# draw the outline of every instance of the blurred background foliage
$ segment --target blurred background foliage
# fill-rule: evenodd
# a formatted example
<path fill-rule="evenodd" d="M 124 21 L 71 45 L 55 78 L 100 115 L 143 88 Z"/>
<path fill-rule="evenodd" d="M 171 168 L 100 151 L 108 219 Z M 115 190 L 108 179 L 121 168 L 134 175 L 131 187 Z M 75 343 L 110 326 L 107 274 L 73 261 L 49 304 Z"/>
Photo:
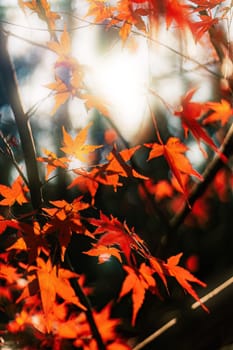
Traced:
<path fill-rule="evenodd" d="M 123 48 L 116 29 L 106 30 L 101 26 L 91 25 L 81 19 L 86 8 L 84 2 L 72 1 L 50 1 L 52 8 L 62 14 L 60 29 L 65 21 L 72 38 L 74 55 L 89 71 L 88 81 L 92 89 L 101 91 L 118 106 L 111 119 L 106 118 L 95 110 L 88 113 L 80 101 L 71 101 L 61 107 L 52 118 L 49 114 L 53 105 L 53 97 L 44 86 L 53 80 L 54 55 L 40 46 L 49 40 L 49 35 L 42 22 L 33 16 L 23 14 L 15 1 L 0 1 L 0 19 L 2 28 L 9 33 L 9 50 L 16 70 L 21 97 L 26 110 L 31 112 L 32 128 L 39 156 L 43 146 L 59 155 L 62 142 L 61 126 L 67 130 L 74 135 L 92 119 L 94 123 L 89 137 L 92 144 L 105 144 L 96 154 L 93 163 L 103 162 L 114 141 L 119 149 L 156 140 L 154 127 L 150 118 L 145 95 L 133 90 L 136 83 L 148 84 L 160 97 L 151 94 L 149 98 L 155 114 L 162 139 L 166 141 L 169 136 L 184 137 L 178 119 L 172 116 L 162 101 L 172 106 L 179 105 L 180 97 L 191 87 L 199 87 L 195 96 L 196 101 L 218 100 L 224 96 L 223 83 L 217 76 L 203 69 L 202 64 L 216 72 L 221 69 L 214 54 L 214 48 L 209 43 L 209 38 L 204 37 L 202 45 L 193 43 L 191 38 L 187 37 L 184 45 L 177 30 L 167 32 L 163 27 L 157 34 L 158 42 L 147 42 L 138 35 L 132 35 L 132 39 Z M 171 174 L 165 161 L 161 158 L 147 162 L 148 152 L 146 148 L 136 152 L 132 162 L 139 172 L 153 179 L 144 186 L 138 179 L 126 179 L 116 193 L 112 188 L 100 186 L 95 199 L 95 208 L 100 209 L 105 213 L 126 221 L 145 241 L 153 254 L 164 259 L 183 251 L 182 263 L 208 285 L 207 291 L 211 290 L 231 275 L 233 266 L 232 173 L 230 168 L 224 170 L 213 180 L 205 194 L 195 203 L 196 210 L 189 214 L 181 226 L 171 232 L 167 224 L 180 207 L 180 193 L 173 189 L 172 196 L 155 197 L 152 186 L 161 180 L 171 180 Z M 191 299 L 185 297 L 180 287 L 171 283 L 171 296 L 161 287 L 161 294 L 164 300 L 149 295 L 139 314 L 135 329 L 130 328 L 131 308 L 130 299 L 125 298 L 114 307 L 114 315 L 124 318 L 123 332 L 140 341 L 174 316 L 179 318 L 178 325 L 144 349 L 199 349 L 219 349 L 233 341 L 233 325 L 232 286 L 209 303 L 210 315 L 203 314 L 202 310 L 190 311 Z M 95 287 L 91 302 L 99 308 L 118 296 L 124 274 L 119 263 L 113 258 L 104 264 L 98 265 L 97 259 L 81 254 L 90 248 L 91 239 L 74 235 L 69 248 L 72 260 L 77 272 L 86 274 L 88 284 Z M 7 99 L 7 93 L 4 89 L 4 81 L 0 81 L 0 130 L 12 146 L 17 161 L 23 168 L 23 162 L 17 130 Z M 71 174 L 58 170 L 54 178 L 43 186 L 44 199 L 61 199 L 70 200 L 79 193 L 78 189 L 67 190 Z M 15 175 L 15 170 L 4 149 L 4 144 L 0 140 L 0 183 L 9 185 Z M 195 169 L 202 172 L 210 159 L 204 159 L 190 135 L 188 142 L 190 149 L 189 155 Z M 216 127 L 208 130 L 217 142 L 221 143 L 221 136 Z M 126 62 L 124 54 L 132 58 L 134 62 Z M 127 79 L 132 79 L 138 77 L 131 86 Z M 91 214 L 96 215 L 96 209 L 90 209 Z M 2 240 L 1 244 L 5 247 L 7 243 Z M 92 82 L 92 72 L 96 78 Z M 103 65 L 107 68 L 104 74 Z M 201 289 L 200 294 L 206 293 Z"/>

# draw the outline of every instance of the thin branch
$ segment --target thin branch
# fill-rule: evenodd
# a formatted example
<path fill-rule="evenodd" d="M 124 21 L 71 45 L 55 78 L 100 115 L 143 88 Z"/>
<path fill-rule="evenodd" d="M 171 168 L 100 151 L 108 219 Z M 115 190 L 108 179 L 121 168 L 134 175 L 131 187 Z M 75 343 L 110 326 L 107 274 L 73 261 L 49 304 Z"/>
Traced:
<path fill-rule="evenodd" d="M 25 184 L 29 187 L 29 184 L 23 172 L 19 166 L 19 165 L 16 160 L 13 152 L 12 149 L 4 136 L 0 130 L 0 137 L 3 142 L 5 146 L 7 151 L 7 155 L 8 155 L 12 163 L 15 167 L 19 174 L 22 178 Z M 6 154 L 2 151 L 2 152 L 4 155 Z"/>
<path fill-rule="evenodd" d="M 81 303 L 86 307 L 86 311 L 85 311 L 87 319 L 91 329 L 93 336 L 97 343 L 98 347 L 99 350 L 106 350 L 102 337 L 99 331 L 93 316 L 92 307 L 89 300 L 83 291 L 77 280 L 78 279 L 71 279 L 71 284 L 73 288 Z M 66 252 L 65 258 L 65 262 L 67 266 L 71 271 L 75 272 L 68 254 Z"/>
<path fill-rule="evenodd" d="M 136 345 L 133 349 L 134 350 L 139 350 L 141 349 L 158 337 L 172 327 L 177 323 L 177 318 L 173 318 L 160 328 L 153 333 L 140 343 Z"/>
<path fill-rule="evenodd" d="M 9 31 L 2 29 L 2 32 L 7 36 L 11 36 L 27 43 L 31 45 L 35 46 L 48 50 L 50 50 L 47 45 L 42 44 L 29 39 L 23 37 L 10 31 Z"/>
<path fill-rule="evenodd" d="M 198 301 L 192 304 L 191 307 L 193 310 L 196 309 L 201 306 L 201 304 L 205 303 L 221 292 L 233 283 L 233 276 L 230 277 L 230 278 L 221 284 L 217 287 L 215 288 L 210 292 L 201 298 L 200 297 L 200 301 Z"/>
<path fill-rule="evenodd" d="M 192 189 L 188 198 L 188 202 L 189 202 L 191 206 L 196 202 L 196 200 L 202 196 L 214 178 L 217 173 L 221 168 L 225 166 L 225 164 L 217 154 L 214 159 L 208 165 L 203 174 L 204 181 L 194 185 Z M 227 133 L 221 147 L 220 148 L 220 152 L 228 158 L 232 155 L 233 151 L 233 123 Z M 182 224 L 184 220 L 190 212 L 189 206 L 185 203 L 182 209 L 171 219 L 170 224 L 172 231 L 174 231 Z"/>
<path fill-rule="evenodd" d="M 201 298 L 200 297 L 200 302 L 196 302 L 191 305 L 191 311 L 195 310 L 196 309 L 201 306 L 201 303 L 205 303 L 216 296 L 222 292 L 232 284 L 233 284 L 233 276 L 231 276 L 231 277 L 213 289 L 208 293 Z M 154 340 L 160 336 L 176 324 L 177 324 L 178 320 L 180 320 L 176 317 L 170 320 L 164 325 L 150 335 L 141 342 L 136 345 L 133 349 L 134 350 L 139 350 L 143 349 L 146 345 L 150 343 Z"/>

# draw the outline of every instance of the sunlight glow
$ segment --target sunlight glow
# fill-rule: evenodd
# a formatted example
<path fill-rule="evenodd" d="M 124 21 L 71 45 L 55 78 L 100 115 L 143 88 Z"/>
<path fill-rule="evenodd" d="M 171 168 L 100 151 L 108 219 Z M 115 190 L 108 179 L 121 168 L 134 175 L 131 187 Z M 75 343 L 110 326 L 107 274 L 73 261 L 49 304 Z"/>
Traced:
<path fill-rule="evenodd" d="M 94 86 L 98 86 L 98 94 L 106 99 L 110 104 L 110 111 L 117 125 L 125 137 L 130 139 L 139 129 L 145 113 L 146 105 L 146 94 L 147 76 L 144 52 L 139 50 L 136 52 L 132 53 L 127 50 L 121 50 L 100 61 L 95 68 L 94 75 Z M 122 128 L 122 124 L 124 124 L 124 129 Z"/>

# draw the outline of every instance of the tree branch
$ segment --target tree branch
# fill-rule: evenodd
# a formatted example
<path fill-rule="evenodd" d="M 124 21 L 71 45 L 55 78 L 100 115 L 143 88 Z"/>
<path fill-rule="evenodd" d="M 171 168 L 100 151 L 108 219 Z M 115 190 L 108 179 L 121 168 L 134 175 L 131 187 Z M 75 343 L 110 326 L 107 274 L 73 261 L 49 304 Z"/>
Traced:
<path fill-rule="evenodd" d="M 13 112 L 20 137 L 25 163 L 32 205 L 35 210 L 37 210 L 42 206 L 41 184 L 37 165 L 35 147 L 30 125 L 27 117 L 25 114 L 22 106 L 18 89 L 18 84 L 14 68 L 13 66 L 8 52 L 6 35 L 3 32 L 1 28 L 0 31 L 0 81 L 2 90 L 5 92 L 5 96 Z"/>
<path fill-rule="evenodd" d="M 191 206 L 196 202 L 196 200 L 202 196 L 214 178 L 217 173 L 221 168 L 225 166 L 225 164 L 217 154 L 212 161 L 207 167 L 203 174 L 204 180 L 199 183 L 194 185 L 191 191 L 189 196 L 188 201 Z M 233 151 L 233 123 L 227 133 L 224 140 L 222 145 L 220 148 L 220 152 L 224 154 L 228 159 L 232 155 Z M 179 227 L 190 212 L 190 208 L 186 202 L 181 210 L 171 219 L 170 224 L 171 230 L 174 231 Z"/>

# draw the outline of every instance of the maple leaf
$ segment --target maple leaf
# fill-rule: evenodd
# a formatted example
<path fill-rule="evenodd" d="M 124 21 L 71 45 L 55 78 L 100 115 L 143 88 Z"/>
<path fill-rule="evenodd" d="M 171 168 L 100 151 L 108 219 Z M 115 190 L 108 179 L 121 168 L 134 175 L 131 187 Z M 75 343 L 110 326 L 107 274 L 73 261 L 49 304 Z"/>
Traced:
<path fill-rule="evenodd" d="M 92 205 L 94 204 L 95 196 L 100 183 L 106 186 L 112 186 L 116 192 L 117 187 L 123 185 L 119 180 L 119 176 L 126 177 L 133 177 L 147 180 L 148 178 L 141 174 L 140 174 L 135 170 L 127 163 L 131 158 L 140 146 L 135 146 L 135 147 L 118 152 L 114 146 L 112 150 L 107 157 L 107 163 L 99 165 L 89 171 L 90 172 L 79 169 L 73 169 L 73 173 L 78 175 L 71 183 L 68 187 L 69 188 L 76 186 L 82 191 L 87 191 L 91 194 L 92 200 Z"/>
<path fill-rule="evenodd" d="M 77 60 L 71 57 L 66 57 L 60 56 L 55 65 L 55 82 L 44 85 L 47 89 L 53 90 L 54 94 L 55 102 L 54 106 L 50 114 L 53 115 L 57 110 L 60 106 L 67 102 L 70 97 L 77 97 L 80 95 L 81 99 L 80 91 L 83 87 L 83 79 L 84 75 L 82 66 L 77 62 Z"/>
<path fill-rule="evenodd" d="M 99 184 L 95 176 L 97 174 L 98 170 L 97 168 L 93 168 L 91 172 L 89 172 L 82 170 L 77 169 L 73 169 L 73 174 L 74 172 L 77 176 L 70 184 L 67 188 L 69 189 L 74 187 L 77 186 L 81 192 L 89 192 L 91 196 L 92 200 L 91 201 L 91 205 L 94 205 L 95 201 L 95 196 L 99 186 Z"/>
<path fill-rule="evenodd" d="M 89 109 L 95 108 L 96 109 L 102 114 L 105 116 L 109 117 L 109 104 L 106 100 L 101 97 L 100 96 L 91 94 L 84 93 L 80 95 L 80 99 L 81 97 L 85 102 L 85 106 Z"/>
<path fill-rule="evenodd" d="M 60 38 L 60 42 L 58 41 L 51 41 L 47 43 L 48 48 L 53 51 L 59 56 L 60 56 L 60 59 L 69 59 L 69 57 L 71 53 L 71 42 L 69 34 L 67 31 L 66 26 L 64 26 L 64 29 L 62 33 Z"/>
<path fill-rule="evenodd" d="M 54 153 L 46 149 L 43 149 L 43 152 L 48 156 L 46 157 L 39 157 L 36 159 L 40 162 L 44 162 L 47 163 L 47 169 L 45 178 L 47 180 L 49 176 L 53 171 L 59 167 L 65 169 L 67 169 L 67 164 L 69 161 L 69 159 L 65 157 L 60 157 L 60 158 Z"/>
<path fill-rule="evenodd" d="M 115 256 L 120 262 L 121 263 L 122 261 L 119 250 L 117 248 L 104 246 L 105 245 L 93 244 L 93 248 L 92 248 L 88 251 L 82 253 L 92 256 L 98 256 L 98 261 L 100 264 L 105 262 L 109 260 L 111 256 Z"/>
<path fill-rule="evenodd" d="M 188 149 L 188 147 L 182 143 L 179 139 L 174 137 L 170 137 L 165 145 L 156 143 L 144 144 L 147 147 L 151 148 L 149 155 L 148 160 L 161 156 L 164 156 L 172 172 L 176 178 L 184 194 L 187 196 L 187 189 L 184 184 L 182 177 L 182 173 L 188 174 L 189 176 L 192 175 L 196 177 L 200 180 L 203 180 L 203 178 L 196 170 L 192 168 L 190 161 L 186 158 L 184 154 Z"/>
<path fill-rule="evenodd" d="M 117 333 L 117 327 L 120 323 L 120 319 L 111 318 L 111 303 L 108 303 L 103 309 L 98 312 L 95 310 L 93 310 L 93 316 L 96 324 L 101 335 L 103 341 L 106 347 L 106 350 L 110 349 L 111 350 L 131 350 L 127 345 L 123 344 L 123 342 L 120 338 Z M 76 339 L 73 344 L 77 347 L 86 350 L 98 350 L 98 346 L 92 334 L 92 330 L 91 330 L 88 322 L 87 321 L 86 316 L 82 311 L 74 320 L 76 327 Z M 114 344 L 117 345 L 119 344 L 119 348 L 113 346 Z"/>
<path fill-rule="evenodd" d="M 203 124 L 205 125 L 210 123 L 219 121 L 222 127 L 223 126 L 229 121 L 233 114 L 233 109 L 228 101 L 222 99 L 221 102 L 209 102 L 205 103 L 205 106 L 209 109 L 213 111 L 209 116 L 204 119 Z"/>
<path fill-rule="evenodd" d="M 18 230 L 17 237 L 16 241 L 10 246 L 7 249 L 7 251 L 14 250 L 12 249 L 27 251 L 28 255 L 28 262 L 29 264 L 34 262 L 37 256 L 42 252 L 46 255 L 48 254 L 48 242 L 47 242 L 39 223 L 35 221 L 31 224 L 29 224 L 24 222 L 20 222 L 18 226 Z"/>
<path fill-rule="evenodd" d="M 96 151 L 95 150 L 102 147 L 102 145 L 87 145 L 85 144 L 88 134 L 89 128 L 91 127 L 92 123 L 90 123 L 78 133 L 74 139 L 67 133 L 64 127 L 63 126 L 62 132 L 63 130 L 63 147 L 61 147 L 61 150 L 65 153 L 78 159 L 82 161 L 87 161 L 87 154 L 88 156 L 90 152 Z"/>
<path fill-rule="evenodd" d="M 219 5 L 226 0 L 192 0 L 190 1 L 194 3 L 199 6 L 194 10 L 200 12 L 206 10 L 210 10 Z"/>
<path fill-rule="evenodd" d="M 16 283 L 22 275 L 16 270 L 18 269 L 8 264 L 4 264 L 0 262 L 0 279 L 4 279 L 5 280 L 10 284 Z"/>
<path fill-rule="evenodd" d="M 108 163 L 105 167 L 105 171 L 109 172 L 108 177 L 108 178 L 114 186 L 114 190 L 116 190 L 116 187 L 120 185 L 119 180 L 119 176 L 132 178 L 132 177 L 141 179 L 146 180 L 149 178 L 139 173 L 128 164 L 127 163 L 133 156 L 135 152 L 139 149 L 140 146 L 136 146 L 131 148 L 122 150 L 121 152 L 117 151 L 116 147 L 114 147 L 107 157 Z"/>
<path fill-rule="evenodd" d="M 130 258 L 131 254 L 131 249 L 138 250 L 143 248 L 143 242 L 136 233 L 129 229 L 125 222 L 122 224 L 118 219 L 113 217 L 109 218 L 101 212 L 100 215 L 100 219 L 90 218 L 89 221 L 92 225 L 97 226 L 96 230 L 94 231 L 93 235 L 103 234 L 103 236 L 99 238 L 98 242 L 98 246 L 104 245 L 105 246 L 110 246 L 117 245 L 120 247 L 126 258 L 128 263 L 131 264 Z"/>
<path fill-rule="evenodd" d="M 221 158 L 225 163 L 227 161 L 226 157 L 220 152 L 212 139 L 208 134 L 204 128 L 199 124 L 197 120 L 201 115 L 204 109 L 204 104 L 199 103 L 195 102 L 190 102 L 193 96 L 197 89 L 196 88 L 190 89 L 182 99 L 181 105 L 180 109 L 175 111 L 174 114 L 175 116 L 180 117 L 184 131 L 185 137 L 187 137 L 189 131 L 197 141 L 199 145 L 201 151 L 206 157 L 206 152 L 202 148 L 200 144 L 201 141 L 205 142 L 214 152 L 218 153 Z"/>
<path fill-rule="evenodd" d="M 154 290 L 156 286 L 156 283 L 152 275 L 155 271 L 144 263 L 142 263 L 138 271 L 128 266 L 123 266 L 124 270 L 128 273 L 123 283 L 119 296 L 120 299 L 131 291 L 132 291 L 133 314 L 132 315 L 132 325 L 134 326 L 138 312 L 142 305 L 144 301 L 145 295 L 146 290 Z"/>
<path fill-rule="evenodd" d="M 55 21 L 59 19 L 60 19 L 60 15 L 58 13 L 51 11 L 50 6 L 50 5 L 47 0 L 39 0 L 41 1 L 34 0 L 28 1 L 18 0 L 19 5 L 24 12 L 24 8 L 28 8 L 29 9 L 37 14 L 39 18 L 47 22 L 50 28 L 50 30 L 55 30 Z"/>
<path fill-rule="evenodd" d="M 9 187 L 5 185 L 0 185 L 0 195 L 5 198 L 0 201 L 0 205 L 7 206 L 12 206 L 16 203 L 20 204 L 21 205 L 28 202 L 28 199 L 26 198 L 26 194 L 29 190 L 27 186 L 23 184 L 23 180 L 22 180 L 21 176 L 18 176 L 11 186 L 12 187 Z"/>
<path fill-rule="evenodd" d="M 64 200 L 50 201 L 50 203 L 55 207 L 51 208 L 43 208 L 43 211 L 47 213 L 51 218 L 43 227 L 43 232 L 46 234 L 50 234 L 54 233 L 58 234 L 58 238 L 61 249 L 61 258 L 63 262 L 64 256 L 71 237 L 73 231 L 74 232 L 92 237 L 93 237 L 91 233 L 86 229 L 81 220 L 80 211 L 84 210 L 89 207 L 89 204 L 81 201 L 82 196 L 74 199 L 72 203 L 69 203 Z"/>
<path fill-rule="evenodd" d="M 99 23 L 103 22 L 112 17 L 113 12 L 115 8 L 109 5 L 108 0 L 88 0 L 89 6 L 88 11 L 85 16 L 86 17 L 92 16 L 94 19 L 95 23 Z"/>
<path fill-rule="evenodd" d="M 9 227 L 16 229 L 19 229 L 20 227 L 20 225 L 18 221 L 14 219 L 9 219 L 11 220 L 6 219 L 0 215 L 0 234 L 4 233 L 8 226 Z"/>
<path fill-rule="evenodd" d="M 166 267 L 169 274 L 169 275 L 174 277 L 177 281 L 184 289 L 186 291 L 196 300 L 200 302 L 202 307 L 205 311 L 209 312 L 208 308 L 203 304 L 201 302 L 197 294 L 190 284 L 190 282 L 199 284 L 201 286 L 206 288 L 206 284 L 194 276 L 187 270 L 183 267 L 177 266 L 183 253 L 179 253 L 178 255 L 169 258 L 168 257 L 166 265 L 164 262 L 164 267 Z"/>
<path fill-rule="evenodd" d="M 211 15 L 200 15 L 200 21 L 193 23 L 192 27 L 193 29 L 193 34 L 195 38 L 196 41 L 199 41 L 201 38 L 210 28 L 211 27 L 219 22 L 218 18 L 212 18 Z"/>
<path fill-rule="evenodd" d="M 222 168 L 224 169 L 219 170 L 214 178 L 213 185 L 213 189 L 215 193 L 217 193 L 219 199 L 223 202 L 228 202 L 230 198 L 230 194 L 232 186 L 233 175 L 231 170 L 227 168 Z"/>
<path fill-rule="evenodd" d="M 43 259 L 37 257 L 37 275 L 40 291 L 41 298 L 43 309 L 45 315 L 45 319 L 49 318 L 50 313 L 53 309 L 56 297 L 57 294 L 68 303 L 72 303 L 76 305 L 83 310 L 86 308 L 81 304 L 69 282 L 69 279 L 79 277 L 76 273 L 70 271 L 62 268 L 57 269 L 57 266 L 52 266 L 51 260 L 49 258 L 46 263 Z M 48 323 L 46 324 L 48 333 L 50 333 L 51 329 L 51 325 Z"/>
<path fill-rule="evenodd" d="M 165 271 L 163 267 L 163 263 L 153 256 L 149 256 L 149 262 L 152 269 L 155 273 L 157 273 L 163 282 L 164 285 L 167 289 L 167 283 L 165 275 Z"/>
<path fill-rule="evenodd" d="M 192 23 L 190 17 L 191 13 L 188 10 L 189 8 L 181 2 L 177 0 L 167 0 L 165 5 L 166 9 L 166 21 L 167 29 L 168 29 L 173 21 L 175 21 L 179 28 L 179 29 L 184 30 L 187 28 L 192 29 Z"/>
<path fill-rule="evenodd" d="M 161 201 L 163 199 L 167 197 L 172 197 L 173 193 L 173 188 L 170 183 L 166 180 L 161 180 L 156 183 L 152 183 L 154 182 L 150 179 L 146 181 L 145 180 L 145 185 L 150 194 L 154 195 L 154 196 L 157 201 Z"/>
<path fill-rule="evenodd" d="M 119 24 L 120 26 L 119 34 L 123 42 L 124 43 L 129 36 L 130 33 L 133 26 L 134 26 L 139 30 L 146 32 L 146 26 L 142 16 L 148 13 L 145 10 L 143 14 L 142 15 L 138 9 L 134 9 L 132 5 L 132 1 L 130 0 L 121 0 L 117 2 L 117 5 L 116 9 L 117 15 L 111 17 L 113 17 L 113 18 L 109 24 L 109 26 Z"/>
<path fill-rule="evenodd" d="M 59 77 L 55 77 L 56 81 L 55 83 L 51 83 L 44 86 L 54 91 L 55 91 L 55 96 L 54 94 L 55 102 L 54 106 L 50 114 L 52 115 L 56 112 L 58 108 L 66 102 L 67 102 L 71 94 L 67 86 Z"/>

